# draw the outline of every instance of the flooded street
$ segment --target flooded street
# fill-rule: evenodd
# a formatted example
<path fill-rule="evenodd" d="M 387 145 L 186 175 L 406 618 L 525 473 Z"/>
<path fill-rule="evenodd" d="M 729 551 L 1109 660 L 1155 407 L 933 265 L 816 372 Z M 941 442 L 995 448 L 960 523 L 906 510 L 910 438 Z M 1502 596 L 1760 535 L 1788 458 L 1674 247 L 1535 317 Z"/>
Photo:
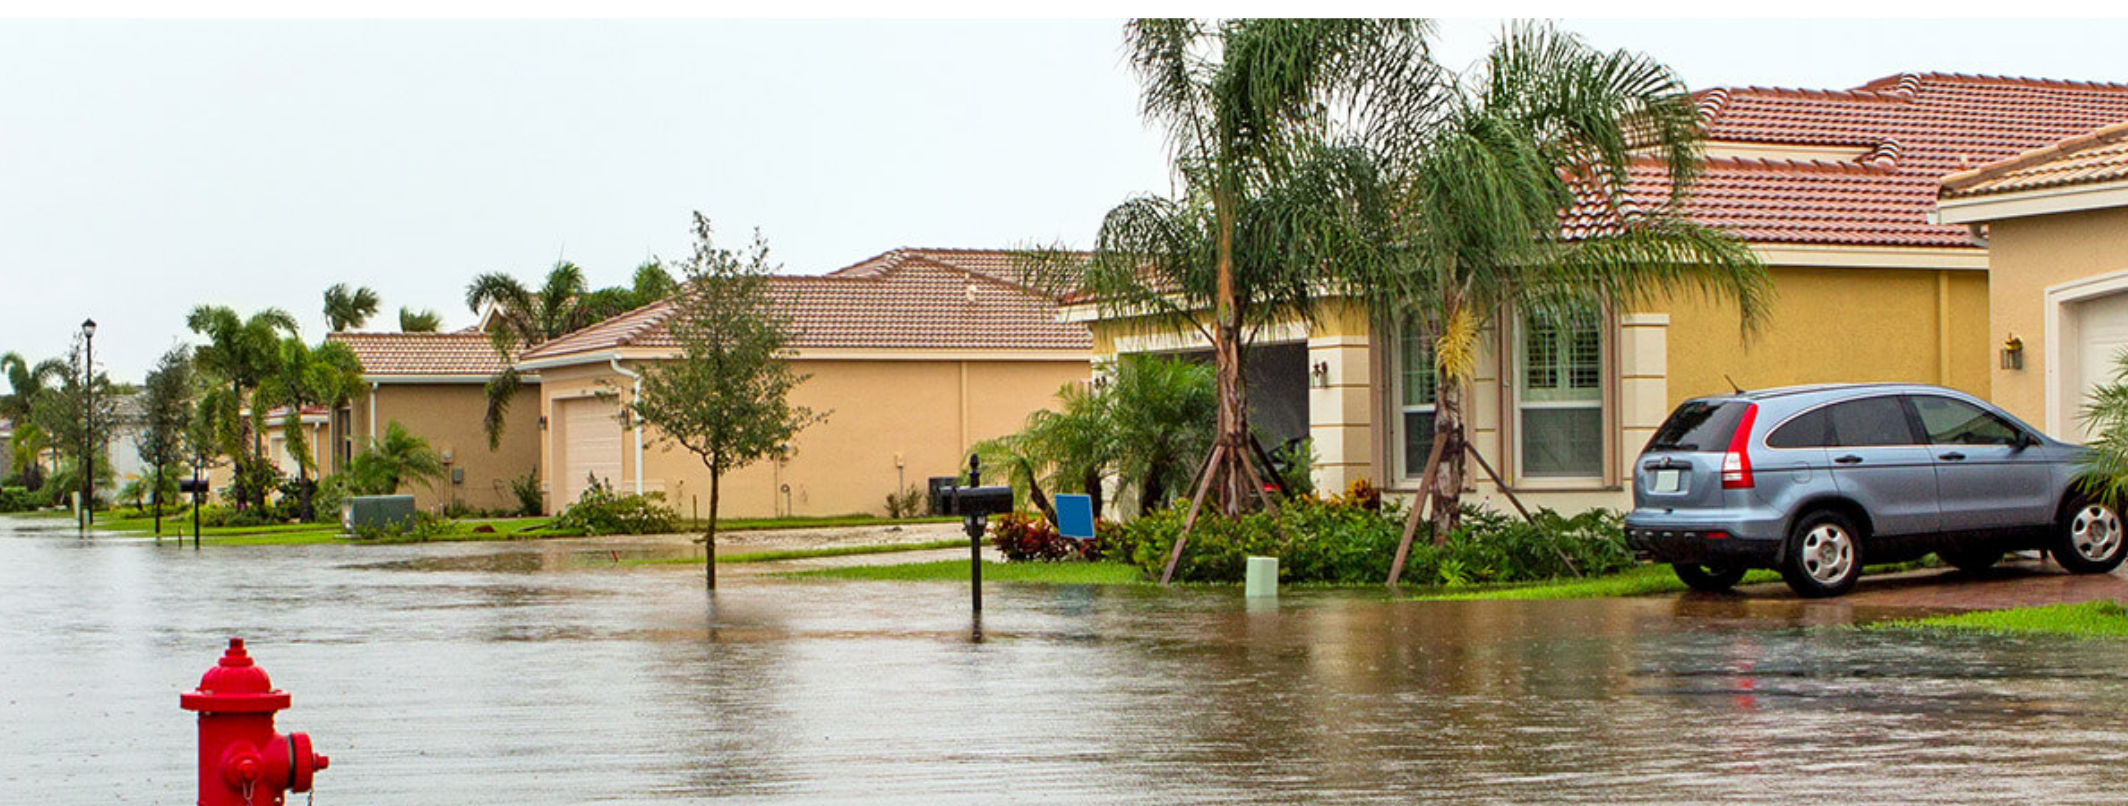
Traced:
<path fill-rule="evenodd" d="M 611 550 L 599 541 L 181 549 L 130 538 L 77 539 L 63 522 L 0 519 L 0 802 L 54 804 L 193 802 L 194 720 L 176 702 L 237 634 L 294 702 L 279 726 L 309 732 L 333 765 L 318 777 L 319 804 L 569 804 L 594 802 L 903 803 L 1982 803 L 2117 804 L 2128 798 L 2128 642 L 1938 637 L 1812 629 L 1883 614 L 1843 603 L 1671 598 L 1576 602 L 1391 603 L 1365 592 L 1291 592 L 1275 607 L 1248 606 L 1236 591 L 991 585 L 976 641 L 963 585 L 792 581 L 736 574 L 710 605 L 697 568 L 599 563 Z"/>

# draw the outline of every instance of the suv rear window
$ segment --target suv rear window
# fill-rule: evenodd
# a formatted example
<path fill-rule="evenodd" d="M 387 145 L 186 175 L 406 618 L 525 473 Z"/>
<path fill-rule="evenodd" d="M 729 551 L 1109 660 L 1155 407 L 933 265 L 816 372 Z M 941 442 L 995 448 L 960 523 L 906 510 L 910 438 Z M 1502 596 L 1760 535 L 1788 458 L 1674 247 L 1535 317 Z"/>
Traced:
<path fill-rule="evenodd" d="M 1750 404 L 1742 401 L 1695 401 L 1684 402 L 1673 412 L 1652 437 L 1645 450 L 1702 451 L 1718 451 L 1726 449 L 1742 414 Z"/>

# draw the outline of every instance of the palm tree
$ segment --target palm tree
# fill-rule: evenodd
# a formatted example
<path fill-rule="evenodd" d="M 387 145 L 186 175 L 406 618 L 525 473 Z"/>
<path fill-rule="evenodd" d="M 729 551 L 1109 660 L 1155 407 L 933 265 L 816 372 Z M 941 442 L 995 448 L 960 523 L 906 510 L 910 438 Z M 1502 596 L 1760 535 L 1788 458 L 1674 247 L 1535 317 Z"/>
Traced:
<path fill-rule="evenodd" d="M 229 392 L 207 411 L 225 419 L 217 430 L 227 433 L 223 442 L 230 451 L 240 479 L 251 477 L 247 471 L 262 461 L 263 446 L 260 434 L 263 429 L 266 406 L 254 404 L 253 396 L 261 382 L 275 373 L 280 363 L 281 337 L 299 335 L 295 320 L 287 312 L 269 307 L 246 318 L 225 306 L 198 306 L 187 317 L 188 328 L 207 338 L 208 343 L 195 349 L 195 365 Z M 265 490 L 239 489 L 238 506 L 263 503 Z"/>
<path fill-rule="evenodd" d="M 338 283 L 325 290 L 323 310 L 331 331 L 339 332 L 361 328 L 379 309 L 380 301 L 376 292 L 365 286 L 351 291 L 346 283 Z"/>
<path fill-rule="evenodd" d="M 1218 410 L 1213 367 L 1202 363 L 1147 355 L 1125 355 L 1119 361 L 1107 391 L 1109 397 L 1108 428 L 1115 442 L 1114 465 L 1123 492 L 1136 492 L 1139 512 L 1150 512 L 1166 505 L 1174 493 L 1186 489 L 1196 468 L 1193 460 L 1207 452 L 1215 436 L 1209 426 Z"/>
<path fill-rule="evenodd" d="M 488 308 L 495 315 L 488 334 L 495 349 L 505 360 L 506 369 L 486 383 L 487 406 L 483 424 L 492 450 L 499 446 L 508 406 L 523 384 L 519 373 L 507 363 L 520 350 L 530 348 L 593 323 L 592 312 L 581 304 L 588 288 L 581 270 L 572 263 L 560 262 L 548 274 L 544 285 L 536 291 L 524 287 L 516 278 L 500 273 L 478 274 L 467 289 L 467 305 L 477 314 Z"/>
<path fill-rule="evenodd" d="M 1474 375 L 1478 337 L 1498 315 L 1530 316 L 1533 321 L 1571 321 L 1604 310 L 1630 310 L 1656 300 L 1692 296 L 1735 301 L 1747 330 L 1765 313 L 1771 289 L 1763 268 L 1740 240 L 1688 218 L 1682 207 L 1699 169 L 1701 128 L 1691 96 L 1675 72 L 1639 53 L 1596 51 L 1576 37 L 1543 25 L 1517 25 L 1504 33 L 1472 75 L 1427 78 L 1424 71 L 1408 71 L 1436 89 L 1377 95 L 1392 106 L 1401 98 L 1427 97 L 1430 111 L 1391 108 L 1371 114 L 1377 120 L 1425 121 L 1425 125 L 1383 126 L 1369 133 L 1366 176 L 1344 184 L 1364 220 L 1384 223 L 1385 238 L 1333 265 L 1338 282 L 1368 304 L 1380 322 L 1414 322 L 1431 347 L 1438 386 L 1432 452 L 1421 482 L 1430 499 L 1435 540 L 1443 540 L 1458 526 L 1468 441 L 1462 400 Z M 1566 234 L 1560 220 L 1567 211 L 1601 221 L 1592 234 Z M 1633 179 L 1653 174 L 1668 191 L 1641 192 Z M 1415 506 L 1405 537 L 1407 545 L 1423 506 Z"/>
<path fill-rule="evenodd" d="M 275 370 L 261 381 L 254 399 L 255 407 L 286 407 L 282 425 L 285 448 L 296 458 L 300 496 L 300 520 L 315 520 L 310 475 L 317 465 L 301 420 L 305 407 L 336 409 L 363 391 L 362 366 L 352 350 L 343 343 L 329 341 L 315 347 L 306 344 L 298 337 L 292 336 L 282 341 Z"/>
<path fill-rule="evenodd" d="M 435 333 L 440 330 L 441 318 L 434 310 L 416 310 L 403 306 L 399 311 L 399 325 L 402 333 Z"/>
<path fill-rule="evenodd" d="M 64 378 L 71 370 L 64 361 L 50 359 L 31 365 L 17 352 L 0 353 L 0 371 L 9 383 L 10 393 L 0 397 L 0 415 L 14 424 L 11 439 L 12 472 L 19 473 L 38 465 L 40 453 L 47 447 L 43 432 L 32 420 L 37 401 L 51 391 L 55 380 Z"/>
<path fill-rule="evenodd" d="M 354 481 L 354 488 L 363 494 L 380 495 L 394 494 L 407 482 L 418 480 L 432 481 L 444 477 L 446 469 L 440 457 L 424 438 L 410 433 L 398 421 L 391 421 L 380 438 L 353 458 L 349 471 Z"/>
<path fill-rule="evenodd" d="M 1423 23 L 1406 20 L 1232 20 L 1213 23 L 1194 20 L 1135 20 L 1126 27 L 1126 48 L 1141 83 L 1143 115 L 1167 129 L 1178 192 L 1174 198 L 1141 195 L 1108 212 L 1082 270 L 1056 251 L 1035 255 L 1040 274 L 1076 284 L 1101 307 L 1105 318 L 1130 320 L 1152 330 L 1192 329 L 1211 344 L 1217 394 L 1216 428 L 1189 520 L 1208 493 L 1231 515 L 1266 497 L 1249 428 L 1244 358 L 1251 332 L 1265 325 L 1311 316 L 1321 274 L 1350 218 L 1323 182 L 1305 181 L 1294 169 L 1327 146 L 1329 109 L 1362 108 L 1375 91 L 1403 83 L 1398 72 L 1424 62 Z"/>

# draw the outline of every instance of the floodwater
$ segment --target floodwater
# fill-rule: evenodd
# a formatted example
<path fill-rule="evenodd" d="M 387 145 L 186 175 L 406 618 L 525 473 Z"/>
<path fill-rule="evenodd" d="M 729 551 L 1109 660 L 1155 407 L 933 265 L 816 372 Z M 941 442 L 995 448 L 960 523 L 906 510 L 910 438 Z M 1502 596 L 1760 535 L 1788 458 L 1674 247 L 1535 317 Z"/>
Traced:
<path fill-rule="evenodd" d="M 1817 628 L 1881 616 L 1836 603 L 1690 598 L 1578 602 L 1396 603 L 1362 593 L 1289 592 L 1276 606 L 1250 606 L 1234 591 L 991 585 L 976 641 L 963 585 L 791 581 L 737 576 L 709 602 L 696 568 L 614 565 L 600 542 L 187 549 L 110 536 L 80 540 L 61 522 L 0 519 L 0 803 L 192 803 L 194 722 L 176 703 L 236 633 L 295 702 L 280 727 L 308 731 L 334 762 L 319 778 L 318 804 L 569 804 L 602 802 L 945 803 L 1978 803 L 2119 804 L 2128 797 L 2128 642 L 1930 637 Z"/>

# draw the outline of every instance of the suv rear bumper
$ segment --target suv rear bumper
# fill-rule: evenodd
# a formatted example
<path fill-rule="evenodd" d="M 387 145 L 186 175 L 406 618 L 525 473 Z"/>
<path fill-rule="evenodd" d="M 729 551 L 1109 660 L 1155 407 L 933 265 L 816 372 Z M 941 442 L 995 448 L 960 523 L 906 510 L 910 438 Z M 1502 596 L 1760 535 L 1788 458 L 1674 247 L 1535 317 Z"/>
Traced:
<path fill-rule="evenodd" d="M 1635 512 L 1627 517 L 1624 528 L 1628 546 L 1638 558 L 1655 562 L 1696 564 L 1714 566 L 1770 568 L 1778 566 L 1781 524 L 1777 522 L 1699 518 L 1661 513 Z"/>

